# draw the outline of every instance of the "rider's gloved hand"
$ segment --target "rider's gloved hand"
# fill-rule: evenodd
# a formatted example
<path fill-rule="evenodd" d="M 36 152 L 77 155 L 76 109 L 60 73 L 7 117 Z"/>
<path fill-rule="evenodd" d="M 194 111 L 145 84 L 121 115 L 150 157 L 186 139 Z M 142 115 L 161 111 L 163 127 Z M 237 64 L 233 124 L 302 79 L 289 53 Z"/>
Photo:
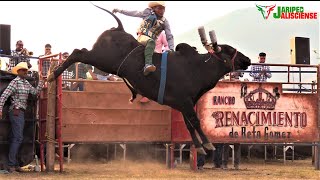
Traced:
<path fill-rule="evenodd" d="M 122 12 L 121 11 L 121 10 L 116 8 L 114 9 L 113 9 L 112 13 Z"/>
<path fill-rule="evenodd" d="M 164 51 L 169 53 L 170 52 L 174 52 L 174 50 L 173 49 L 169 49 L 169 50 Z"/>

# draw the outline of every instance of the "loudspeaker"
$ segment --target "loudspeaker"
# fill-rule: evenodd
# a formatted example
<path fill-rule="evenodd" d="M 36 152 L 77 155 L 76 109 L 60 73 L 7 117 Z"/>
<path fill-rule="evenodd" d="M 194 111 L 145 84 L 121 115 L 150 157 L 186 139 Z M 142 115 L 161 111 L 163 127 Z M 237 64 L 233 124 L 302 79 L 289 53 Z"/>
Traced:
<path fill-rule="evenodd" d="M 11 54 L 11 25 L 6 25 L 0 24 L 0 54 L 12 55 Z"/>
<path fill-rule="evenodd" d="M 301 37 L 294 37 L 290 39 L 291 57 L 291 64 L 306 64 L 310 65 L 310 40 L 309 38 Z"/>

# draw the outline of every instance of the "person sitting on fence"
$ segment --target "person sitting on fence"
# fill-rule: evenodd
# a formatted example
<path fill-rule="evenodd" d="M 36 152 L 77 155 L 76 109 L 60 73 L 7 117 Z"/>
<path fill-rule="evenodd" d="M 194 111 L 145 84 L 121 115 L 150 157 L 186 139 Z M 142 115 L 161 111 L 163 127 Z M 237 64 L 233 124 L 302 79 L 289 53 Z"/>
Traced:
<path fill-rule="evenodd" d="M 39 82 L 37 87 L 35 89 L 26 79 L 28 72 L 29 68 L 27 62 L 21 62 L 12 68 L 12 73 L 17 75 L 17 77 L 11 81 L 0 97 L 0 117 L 2 120 L 3 112 L 3 108 L 6 101 L 11 96 L 10 100 L 11 104 L 9 108 L 9 119 L 11 123 L 11 134 L 9 142 L 10 142 L 9 150 L 8 161 L 9 172 L 21 171 L 22 170 L 18 162 L 17 157 L 19 150 L 21 144 L 23 140 L 23 133 L 25 121 L 25 112 L 27 108 L 27 102 L 29 93 L 34 95 L 38 95 L 42 89 L 44 84 L 43 77 L 40 73 L 39 78 Z"/>
<path fill-rule="evenodd" d="M 87 79 L 87 78 L 86 74 L 88 70 L 87 69 L 87 65 L 83 63 L 75 63 L 71 65 L 67 70 L 72 73 L 72 78 L 70 79 L 83 80 Z M 80 81 L 78 82 L 73 82 L 71 86 L 71 90 L 74 91 L 83 91 L 84 89 L 84 83 Z M 76 67 L 77 65 L 77 69 Z"/>
<path fill-rule="evenodd" d="M 28 51 L 25 47 L 24 49 L 24 44 L 21 39 L 16 42 L 16 47 L 15 51 L 12 52 L 12 55 L 13 57 L 9 59 L 9 62 L 8 71 L 11 72 L 11 69 L 21 62 L 27 62 L 28 66 L 28 68 L 31 68 L 32 66 L 30 62 L 29 55 L 30 57 L 33 53 Z"/>
<path fill-rule="evenodd" d="M 108 81 L 106 80 L 115 81 L 115 75 L 110 74 L 100 70 L 101 69 L 99 69 L 95 67 L 94 68 L 93 70 L 93 66 L 89 65 L 86 66 L 86 67 L 93 81 L 94 80 L 101 80 Z"/>
<path fill-rule="evenodd" d="M 42 75 L 45 76 L 47 75 L 50 67 L 51 61 L 50 63 L 50 58 L 46 59 L 43 59 L 42 62 Z M 45 54 L 43 55 L 38 56 L 40 57 L 50 55 L 52 54 L 51 50 L 52 46 L 50 44 L 46 44 L 45 47 Z M 38 60 L 38 64 L 39 66 L 39 62 Z"/>
<path fill-rule="evenodd" d="M 69 72 L 68 69 L 66 70 L 62 73 L 62 79 L 72 79 L 72 72 Z M 69 81 L 62 81 L 62 89 L 65 90 L 71 90 L 71 82 Z M 64 61 L 69 57 L 69 53 L 68 52 L 64 52 L 62 55 L 62 61 Z"/>

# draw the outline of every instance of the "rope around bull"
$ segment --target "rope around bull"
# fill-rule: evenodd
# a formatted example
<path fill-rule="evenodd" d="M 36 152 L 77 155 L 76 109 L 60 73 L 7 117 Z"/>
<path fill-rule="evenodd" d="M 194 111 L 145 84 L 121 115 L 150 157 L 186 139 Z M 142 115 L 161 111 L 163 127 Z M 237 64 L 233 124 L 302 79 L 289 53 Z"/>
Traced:
<path fill-rule="evenodd" d="M 126 60 L 131 54 L 133 51 L 134 53 L 134 49 L 135 50 L 139 47 L 143 45 L 140 45 L 136 47 L 132 50 L 130 50 L 132 51 L 128 53 L 128 54 L 123 60 L 119 66 L 117 70 L 117 74 L 116 74 L 118 77 L 119 71 L 120 69 L 123 64 Z"/>

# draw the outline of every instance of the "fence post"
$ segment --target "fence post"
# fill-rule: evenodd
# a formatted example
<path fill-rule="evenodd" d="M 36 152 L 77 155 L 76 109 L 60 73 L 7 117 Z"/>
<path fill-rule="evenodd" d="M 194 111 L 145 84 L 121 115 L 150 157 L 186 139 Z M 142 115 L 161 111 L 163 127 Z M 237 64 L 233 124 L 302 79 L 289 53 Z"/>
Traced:
<path fill-rule="evenodd" d="M 56 80 L 55 80 L 50 83 L 48 83 L 48 93 L 47 98 L 48 96 L 47 103 L 47 113 L 46 130 L 47 128 L 46 134 L 47 144 L 46 148 L 47 152 L 46 159 L 46 172 L 50 172 L 54 171 L 55 155 L 55 133 L 56 105 Z M 50 74 L 53 73 L 53 69 L 57 66 L 58 62 L 54 61 L 52 61 L 49 70 Z"/>
<path fill-rule="evenodd" d="M 318 134 L 317 134 L 319 140 L 320 137 L 320 113 L 319 109 L 320 103 L 320 89 L 319 85 L 320 77 L 320 65 L 318 65 L 317 72 L 317 92 L 318 104 L 317 108 L 318 114 L 317 118 L 318 122 L 317 121 L 318 129 Z M 320 170 L 320 141 L 318 140 L 319 141 L 315 142 L 315 155 L 314 153 L 315 160 L 313 161 L 315 161 L 314 165 L 315 163 L 315 168 L 316 170 Z"/>

